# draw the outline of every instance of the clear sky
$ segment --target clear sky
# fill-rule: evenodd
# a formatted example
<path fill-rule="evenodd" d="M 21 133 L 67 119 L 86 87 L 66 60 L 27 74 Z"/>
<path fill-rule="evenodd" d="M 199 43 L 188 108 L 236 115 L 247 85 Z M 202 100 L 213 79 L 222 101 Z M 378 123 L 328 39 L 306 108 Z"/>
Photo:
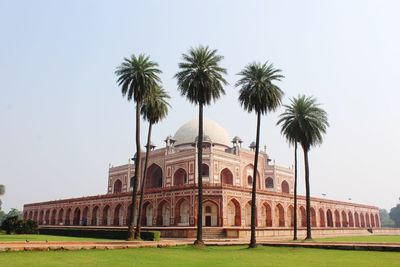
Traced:
<path fill-rule="evenodd" d="M 285 93 L 284 103 L 291 97 L 303 94 L 315 96 L 328 113 L 331 126 L 322 145 L 312 150 L 310 155 L 311 185 L 312 196 L 321 196 L 322 192 L 329 198 L 376 205 L 385 208 L 394 207 L 400 196 L 399 151 L 400 123 L 400 29 L 400 1 L 333 1 L 329 0 L 301 1 L 172 1 L 6 1 L 0 0 L 0 184 L 5 184 L 7 192 L 3 199 L 3 209 L 21 208 L 26 203 L 106 193 L 108 165 L 124 164 L 134 154 L 134 105 L 123 98 L 116 84 L 115 67 L 130 54 L 146 53 L 161 66 L 163 85 L 170 92 L 172 108 L 167 119 L 154 128 L 153 142 L 160 147 L 167 135 L 174 134 L 178 127 L 197 115 L 197 109 L 179 95 L 174 77 L 181 54 L 191 47 L 201 44 L 217 49 L 225 58 L 221 64 L 228 69 L 226 95 L 205 110 L 205 115 L 225 127 L 231 136 L 238 135 L 248 144 L 255 139 L 255 115 L 244 112 L 237 101 L 238 91 L 234 86 L 239 71 L 249 62 L 269 60 L 287 76 L 279 85 Z M 293 153 L 275 125 L 281 109 L 262 118 L 262 146 L 266 145 L 269 154 L 279 165 L 288 166 L 292 164 Z M 304 192 L 303 176 L 300 176 L 299 191 Z"/>

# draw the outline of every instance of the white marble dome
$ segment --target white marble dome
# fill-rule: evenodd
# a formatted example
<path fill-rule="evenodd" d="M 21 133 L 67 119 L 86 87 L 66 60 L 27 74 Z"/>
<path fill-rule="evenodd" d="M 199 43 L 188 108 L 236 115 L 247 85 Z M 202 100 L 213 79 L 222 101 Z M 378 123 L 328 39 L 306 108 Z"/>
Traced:
<path fill-rule="evenodd" d="M 203 135 L 207 136 L 211 139 L 212 143 L 225 146 L 230 147 L 230 140 L 228 132 L 224 128 L 214 121 L 207 118 L 203 118 Z M 174 139 L 176 140 L 175 146 L 183 145 L 188 144 L 193 144 L 195 140 L 198 135 L 198 117 L 181 126 L 174 135 Z"/>

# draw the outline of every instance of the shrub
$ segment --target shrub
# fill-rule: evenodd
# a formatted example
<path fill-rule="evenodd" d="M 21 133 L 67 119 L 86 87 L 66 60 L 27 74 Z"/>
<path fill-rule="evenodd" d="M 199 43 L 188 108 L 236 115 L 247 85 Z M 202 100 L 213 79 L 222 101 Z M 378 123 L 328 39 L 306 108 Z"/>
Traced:
<path fill-rule="evenodd" d="M 17 215 L 12 217 L 8 217 L 2 224 L 0 228 L 6 231 L 6 234 L 14 234 L 12 233 L 21 234 L 37 234 L 38 232 L 38 227 L 36 222 L 31 220 L 19 220 Z"/>
<path fill-rule="evenodd" d="M 141 239 L 149 241 L 155 241 L 160 240 L 160 231 L 147 231 L 145 232 L 141 232 Z"/>

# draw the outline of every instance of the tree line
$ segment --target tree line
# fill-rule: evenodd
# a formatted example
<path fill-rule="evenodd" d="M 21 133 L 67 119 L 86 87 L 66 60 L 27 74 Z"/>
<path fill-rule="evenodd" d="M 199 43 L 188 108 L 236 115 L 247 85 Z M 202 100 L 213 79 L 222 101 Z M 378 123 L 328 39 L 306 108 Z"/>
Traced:
<path fill-rule="evenodd" d="M 124 58 L 123 62 L 116 68 L 117 82 L 121 89 L 122 95 L 129 101 L 133 101 L 136 106 L 135 120 L 136 126 L 135 138 L 136 142 L 136 153 L 134 157 L 135 172 L 133 179 L 132 203 L 128 223 L 128 240 L 140 238 L 141 226 L 141 219 L 145 179 L 150 146 L 150 141 L 152 126 L 167 116 L 169 106 L 168 102 L 169 96 L 163 88 L 159 75 L 161 71 L 157 63 L 151 60 L 149 56 L 141 54 Z M 204 46 L 199 46 L 191 49 L 182 54 L 181 61 L 178 65 L 178 70 L 174 77 L 177 81 L 177 88 L 181 95 L 198 107 L 197 161 L 201 164 L 202 160 L 203 136 L 203 110 L 205 106 L 209 106 L 225 94 L 224 86 L 229 85 L 225 78 L 227 70 L 220 65 L 224 57 L 218 54 L 217 50 Z M 290 99 L 290 103 L 284 105 L 285 111 L 281 114 L 277 125 L 281 126 L 281 132 L 290 145 L 294 146 L 295 171 L 294 202 L 294 239 L 297 239 L 297 153 L 298 145 L 302 148 L 304 156 L 306 192 L 307 239 L 311 239 L 310 180 L 308 153 L 312 147 L 322 143 L 328 124 L 327 114 L 312 96 L 299 95 Z M 253 62 L 248 64 L 237 74 L 239 78 L 235 85 L 239 90 L 238 100 L 242 108 L 249 113 L 255 113 L 257 120 L 255 127 L 256 142 L 254 162 L 254 178 L 257 171 L 259 150 L 260 128 L 262 116 L 275 111 L 282 103 L 284 93 L 277 84 L 284 78 L 281 70 L 274 67 L 272 63 L 265 61 L 265 63 Z M 205 245 L 202 238 L 202 198 L 202 168 L 198 168 L 198 182 L 197 237 L 194 245 L 199 246 Z M 250 248 L 256 247 L 256 195 L 257 179 L 252 180 L 251 233 Z M 141 155 L 140 135 L 141 127 L 141 114 L 143 119 L 149 122 L 143 175 L 140 169 Z M 137 200 L 138 183 L 141 178 L 142 184 L 138 212 L 135 204 Z M 136 212 L 138 213 L 136 227 L 134 221 Z"/>

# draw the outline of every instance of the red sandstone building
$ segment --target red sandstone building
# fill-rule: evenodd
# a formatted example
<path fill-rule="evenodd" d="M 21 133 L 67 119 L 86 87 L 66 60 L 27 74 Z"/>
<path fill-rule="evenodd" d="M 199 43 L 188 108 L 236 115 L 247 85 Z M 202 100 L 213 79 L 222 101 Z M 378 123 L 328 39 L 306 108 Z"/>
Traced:
<path fill-rule="evenodd" d="M 173 137 L 169 136 L 165 141 L 165 147 L 157 149 L 152 148 L 149 160 L 145 190 L 143 226 L 161 229 L 163 236 L 190 236 L 190 230 L 195 229 L 197 210 L 197 191 L 196 178 L 197 168 L 201 168 L 203 173 L 203 224 L 221 236 L 242 236 L 241 232 L 247 233 L 250 225 L 251 203 L 251 187 L 253 178 L 254 143 L 250 144 L 250 149 L 243 148 L 241 139 L 237 137 L 230 139 L 226 130 L 212 120 L 204 119 L 204 135 L 203 161 L 201 166 L 197 166 L 195 141 L 197 134 L 197 120 L 193 120 L 180 127 Z M 134 167 L 131 163 L 122 166 L 110 167 L 109 172 L 107 194 L 94 196 L 28 204 L 24 205 L 24 217 L 37 221 L 39 225 L 52 226 L 126 226 L 131 201 L 132 179 Z M 271 235 L 271 230 L 289 230 L 293 223 L 293 170 L 272 164 L 266 152 L 262 151 L 259 157 L 260 166 L 257 172 L 257 214 L 258 236 Z M 316 230 L 337 229 L 356 229 L 380 227 L 379 212 L 377 207 L 318 198 L 311 198 L 312 227 Z M 300 228 L 306 226 L 305 200 L 304 196 L 299 196 L 298 215 Z"/>

